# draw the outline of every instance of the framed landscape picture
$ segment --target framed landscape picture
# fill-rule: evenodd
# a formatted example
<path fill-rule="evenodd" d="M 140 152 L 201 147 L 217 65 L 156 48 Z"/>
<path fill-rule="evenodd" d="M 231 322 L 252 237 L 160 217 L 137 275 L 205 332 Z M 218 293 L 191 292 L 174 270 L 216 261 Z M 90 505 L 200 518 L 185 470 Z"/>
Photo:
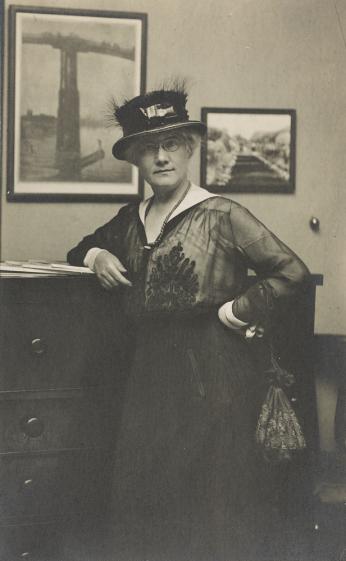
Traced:
<path fill-rule="evenodd" d="M 9 6 L 9 51 L 8 78 L 9 104 L 7 198 L 11 201 L 99 201 L 108 200 L 127 201 L 141 196 L 142 188 L 136 168 L 125 162 L 116 160 L 112 155 L 112 145 L 121 135 L 121 130 L 112 124 L 111 113 L 112 100 L 119 102 L 143 93 L 145 87 L 147 14 L 20 6 Z"/>
<path fill-rule="evenodd" d="M 292 193 L 295 189 L 295 150 L 296 116 L 295 110 L 262 109 L 202 108 L 202 120 L 207 126 L 207 134 L 201 148 L 201 184 L 211 192 L 220 193 Z"/>

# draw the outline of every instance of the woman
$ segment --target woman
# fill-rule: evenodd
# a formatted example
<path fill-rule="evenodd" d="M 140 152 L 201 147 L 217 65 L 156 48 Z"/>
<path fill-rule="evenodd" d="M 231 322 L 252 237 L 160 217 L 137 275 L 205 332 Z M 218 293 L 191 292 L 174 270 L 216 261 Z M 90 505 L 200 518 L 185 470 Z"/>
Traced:
<path fill-rule="evenodd" d="M 258 559 L 264 513 L 258 478 L 259 466 L 254 441 L 256 423 L 262 398 L 261 378 L 254 365 L 245 336 L 260 332 L 269 308 L 294 294 L 309 275 L 303 262 L 246 209 L 229 199 L 212 194 L 190 182 L 187 176 L 190 158 L 205 128 L 201 122 L 189 120 L 186 108 L 186 92 L 178 90 L 161 90 L 137 97 L 115 110 L 115 117 L 125 133 L 113 146 L 113 156 L 137 165 L 142 176 L 151 185 L 154 195 L 144 202 L 123 207 L 115 218 L 82 240 L 67 256 L 70 264 L 91 266 L 105 289 L 122 286 L 125 311 L 133 326 L 133 354 L 116 453 L 114 493 L 114 561 L 249 561 Z M 262 280 L 246 290 L 247 267 L 258 272 Z"/>

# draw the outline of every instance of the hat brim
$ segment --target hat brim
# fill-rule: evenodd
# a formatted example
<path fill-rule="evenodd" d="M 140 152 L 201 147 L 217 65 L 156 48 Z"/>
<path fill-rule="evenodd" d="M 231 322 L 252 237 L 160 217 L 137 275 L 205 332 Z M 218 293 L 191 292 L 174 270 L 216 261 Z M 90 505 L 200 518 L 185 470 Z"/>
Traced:
<path fill-rule="evenodd" d="M 126 150 L 132 142 L 138 139 L 171 130 L 186 128 L 192 129 L 198 133 L 202 136 L 206 132 L 207 128 L 205 124 L 199 121 L 187 121 L 163 126 L 140 132 L 129 135 L 120 139 L 113 145 L 112 152 L 113 156 L 117 159 L 122 160 L 126 160 Z"/>

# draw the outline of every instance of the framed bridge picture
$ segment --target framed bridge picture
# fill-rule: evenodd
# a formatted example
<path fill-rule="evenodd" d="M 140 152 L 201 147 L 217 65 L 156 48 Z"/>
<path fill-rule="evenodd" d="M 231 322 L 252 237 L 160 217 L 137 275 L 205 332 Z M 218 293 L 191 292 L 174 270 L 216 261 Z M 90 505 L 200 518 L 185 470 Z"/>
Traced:
<path fill-rule="evenodd" d="M 209 190 L 218 194 L 227 193 L 292 193 L 295 189 L 295 152 L 296 110 L 263 109 L 202 108 L 202 120 L 207 126 L 207 134 L 201 149 L 201 184 Z"/>
<path fill-rule="evenodd" d="M 112 145 L 122 135 L 112 119 L 112 101 L 121 102 L 143 92 L 145 87 L 147 14 L 41 7 L 9 6 L 8 112 L 9 116 L 7 174 L 7 198 L 11 201 L 106 201 L 111 200 L 126 201 L 141 197 L 142 187 L 136 168 L 125 162 L 117 160 L 112 156 Z"/>

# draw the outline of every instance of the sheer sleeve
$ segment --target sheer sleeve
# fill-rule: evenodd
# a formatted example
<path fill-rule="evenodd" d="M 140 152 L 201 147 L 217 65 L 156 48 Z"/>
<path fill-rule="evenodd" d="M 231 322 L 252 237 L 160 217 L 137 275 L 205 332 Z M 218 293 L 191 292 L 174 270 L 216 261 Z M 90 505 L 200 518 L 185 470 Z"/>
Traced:
<path fill-rule="evenodd" d="M 263 321 L 267 318 L 269 310 L 275 307 L 275 301 L 291 297 L 299 291 L 308 282 L 310 274 L 307 268 L 300 258 L 281 241 L 246 209 L 237 203 L 232 202 L 230 217 L 234 240 L 246 260 L 248 267 L 254 270 L 260 279 L 246 291 L 235 299 L 233 306 L 234 315 L 241 320 L 251 323 Z"/>
<path fill-rule="evenodd" d="M 89 250 L 94 247 L 107 250 L 121 259 L 124 235 L 124 227 L 128 221 L 128 217 L 131 207 L 128 205 L 121 208 L 117 215 L 104 225 L 96 229 L 94 233 L 86 236 L 73 248 L 67 253 L 67 260 L 69 264 L 77 266 L 83 266 L 83 262 L 86 255 Z"/>

